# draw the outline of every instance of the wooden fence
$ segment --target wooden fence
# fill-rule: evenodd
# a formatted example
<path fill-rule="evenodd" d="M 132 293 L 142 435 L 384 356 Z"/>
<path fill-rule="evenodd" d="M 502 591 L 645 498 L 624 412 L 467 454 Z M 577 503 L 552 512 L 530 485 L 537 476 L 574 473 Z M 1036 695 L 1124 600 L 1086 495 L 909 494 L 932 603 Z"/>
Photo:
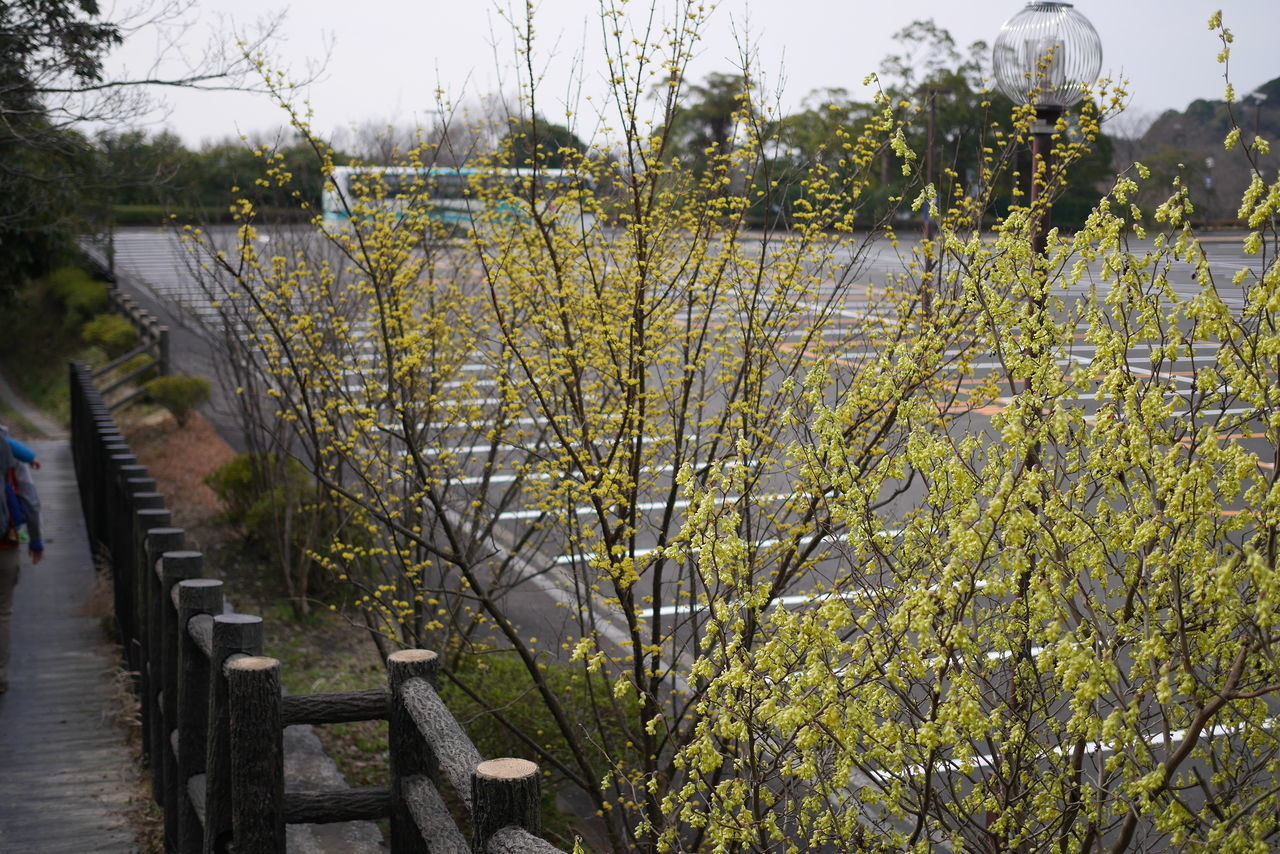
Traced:
<path fill-rule="evenodd" d="M 203 555 L 184 549 L 184 531 L 171 526 L 170 510 L 121 435 L 84 365 L 71 363 L 73 457 L 90 540 L 109 563 L 113 575 L 115 613 L 124 650 L 140 699 L 144 749 L 151 771 L 152 795 L 163 806 L 166 850 L 184 853 L 230 851 L 245 854 L 285 851 L 285 825 L 389 818 L 392 853 L 555 854 L 559 850 L 537 837 L 540 771 L 535 763 L 511 758 L 484 761 L 438 696 L 438 659 L 430 650 L 403 650 L 388 657 L 386 689 L 282 697 L 279 660 L 262 656 L 264 626 L 261 617 L 224 612 L 223 582 L 202 577 Z M 293 724 L 323 724 L 376 719 L 389 721 L 389 783 L 386 787 L 316 791 L 284 791 L 283 727 Z M 439 792 L 446 780 L 470 815 L 470 840 L 458 829 Z"/>
<path fill-rule="evenodd" d="M 96 379 L 117 368 L 140 354 L 150 355 L 154 362 L 136 368 L 99 391 L 100 396 L 104 397 L 134 381 L 145 372 L 154 371 L 161 376 L 169 374 L 171 369 L 169 329 L 113 284 L 108 291 L 108 299 L 111 310 L 123 316 L 131 322 L 137 334 L 137 345 L 128 352 L 93 371 L 91 376 Z M 117 409 L 133 401 L 145 393 L 145 388 L 139 387 L 111 403 L 109 409 Z"/>

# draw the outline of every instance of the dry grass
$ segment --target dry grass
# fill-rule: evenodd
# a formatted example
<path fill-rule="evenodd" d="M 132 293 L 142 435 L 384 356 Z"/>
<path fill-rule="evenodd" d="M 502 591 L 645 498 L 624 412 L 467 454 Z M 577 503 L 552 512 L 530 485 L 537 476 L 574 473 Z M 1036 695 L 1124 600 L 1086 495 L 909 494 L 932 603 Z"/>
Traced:
<path fill-rule="evenodd" d="M 123 666 L 117 666 L 112 673 L 112 691 L 103 710 L 104 722 L 121 731 L 131 757 L 129 773 L 121 775 L 129 789 L 129 808 L 126 817 L 135 834 L 137 851 L 158 854 L 164 850 L 163 825 L 163 812 L 151 797 L 150 776 L 145 769 L 142 751 L 141 708 L 135 689 L 136 674 Z M 92 586 L 74 614 L 98 619 L 102 626 L 108 661 L 125 661 L 123 650 L 116 641 L 112 579 L 108 565 L 100 559 L 95 561 L 97 571 Z"/>
<path fill-rule="evenodd" d="M 144 766 L 142 747 L 141 708 L 135 690 L 135 674 L 124 667 L 116 667 L 112 675 L 112 694 L 103 712 L 105 721 L 121 731 L 130 754 L 130 772 L 122 775 L 129 790 L 129 806 L 126 817 L 135 834 L 136 844 L 135 851 L 156 854 L 164 851 L 164 818 L 162 810 L 152 797 L 150 776 Z M 118 645 L 110 643 L 112 660 L 123 661 L 123 651 Z"/>
<path fill-rule="evenodd" d="M 96 570 L 94 581 L 81 604 L 73 613 L 77 616 L 83 616 L 92 617 L 103 622 L 105 628 L 114 617 L 114 595 L 112 578 L 108 567 L 100 560 L 95 559 L 95 566 Z"/>

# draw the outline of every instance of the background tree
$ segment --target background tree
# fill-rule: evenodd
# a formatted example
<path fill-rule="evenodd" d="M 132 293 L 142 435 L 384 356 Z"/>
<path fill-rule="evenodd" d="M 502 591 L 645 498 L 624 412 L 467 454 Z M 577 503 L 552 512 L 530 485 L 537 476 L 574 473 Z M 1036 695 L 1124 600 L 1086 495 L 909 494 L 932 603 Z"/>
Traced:
<path fill-rule="evenodd" d="M 681 158 L 695 173 L 705 170 L 709 163 L 730 153 L 744 130 L 752 105 L 746 75 L 711 72 L 702 83 L 694 83 L 677 78 L 670 79 L 656 92 L 657 96 L 676 108 L 670 112 L 667 150 L 669 156 Z"/>
<path fill-rule="evenodd" d="M 97 160 L 80 127 L 89 122 L 123 121 L 149 110 L 148 90 L 157 85 L 208 88 L 236 87 L 238 77 L 251 67 L 246 54 L 225 52 L 222 44 L 195 56 L 174 74 L 155 73 L 165 57 L 160 55 L 150 73 L 125 79 L 106 76 L 103 64 L 106 54 L 129 34 L 149 26 L 177 24 L 190 11 L 190 3 L 161 1 L 112 20 L 104 20 L 96 0 L 18 0 L 0 5 L 0 160 L 0 291 L 6 295 L 24 278 L 45 270 L 83 222 L 85 199 L 95 200 L 109 177 L 95 171 Z M 240 39 L 252 51 L 260 49 L 275 27 L 271 21 Z"/>
<path fill-rule="evenodd" d="M 199 167 L 197 153 L 191 151 L 176 134 L 166 130 L 152 135 L 142 130 L 103 130 L 95 136 L 93 143 L 103 171 L 116 176 L 105 203 L 115 205 L 185 205 L 191 202 L 191 182 Z M 232 183 L 228 182 L 219 192 L 221 197 Z"/>
<path fill-rule="evenodd" d="M 611 154 L 542 146 L 520 155 L 543 167 L 550 158 L 587 179 L 566 190 L 527 179 L 500 182 L 483 170 L 512 163 L 514 138 L 477 165 L 472 228 L 460 239 L 445 241 L 431 214 L 431 180 L 388 182 L 371 172 L 346 201 L 347 225 L 318 227 L 314 242 L 290 248 L 256 242 L 251 202 L 241 201 L 242 227 L 234 246 L 205 242 L 210 265 L 220 271 L 229 326 L 251 349 L 243 358 L 271 399 L 269 423 L 354 522 L 321 552 L 332 572 L 358 585 L 368 624 L 383 645 L 427 644 L 445 651 L 449 677 L 562 779 L 592 799 L 615 850 L 656 851 L 668 832 L 697 848 L 703 831 L 670 826 L 661 800 L 693 777 L 721 779 L 731 768 L 688 766 L 679 757 L 705 715 L 702 696 L 731 639 L 720 634 L 708 602 L 731 601 L 740 580 L 702 572 L 697 544 L 681 536 L 690 491 L 721 483 L 728 467 L 741 475 L 742 535 L 751 558 L 750 583 L 771 579 L 771 598 L 795 596 L 819 583 L 828 527 L 817 496 L 792 496 L 784 451 L 817 401 L 804 384 L 809 373 L 830 372 L 841 391 L 867 402 L 864 421 L 849 432 L 849 459 L 867 461 L 907 440 L 898 416 L 904 402 L 926 393 L 951 402 L 959 391 L 938 385 L 942 368 L 965 360 L 964 318 L 974 310 L 955 300 L 921 326 L 913 287 L 869 301 L 855 276 L 863 238 L 852 238 L 855 208 L 893 125 L 882 108 L 857 135 L 837 136 L 845 163 L 812 168 L 790 232 L 758 242 L 737 241 L 757 192 L 776 192 L 766 175 L 769 129 L 756 110 L 739 109 L 724 149 L 687 164 L 678 152 L 682 85 L 666 87 L 652 123 L 647 68 L 664 48 L 640 38 L 620 6 L 603 5 L 620 34 L 607 48 L 617 82 L 610 103 L 624 137 Z M 901 370 L 890 380 L 839 353 L 903 354 Z M 503 686 L 474 676 L 469 661 L 511 661 Z M 527 137 L 548 137 L 528 91 L 512 112 L 528 116 Z M 697 37 L 685 31 L 667 68 L 681 73 Z M 266 153 L 268 182 L 291 183 L 278 153 Z M 408 153 L 406 162 L 428 168 L 441 153 L 429 144 Z M 329 149 L 309 135 L 322 168 L 332 168 Z M 701 25 L 702 15 L 691 3 L 674 20 Z M 563 607 L 535 610 L 535 588 Z M 537 729 L 521 717 L 534 700 L 541 710 Z M 525 700 L 510 703 L 510 683 L 519 681 Z"/>
<path fill-rule="evenodd" d="M 1226 281 L 1216 276 L 1190 223 L 1194 210 L 1187 187 L 1175 183 L 1147 233 L 1132 202 L 1151 173 L 1119 179 L 1075 236 L 1053 235 L 1046 256 L 1031 253 L 1027 212 L 1016 211 L 997 225 L 994 246 L 943 234 L 962 269 L 964 299 L 982 306 L 974 332 L 999 370 L 983 384 L 959 371 L 991 413 L 990 427 L 934 429 L 931 409 L 913 407 L 902 416 L 916 422 L 907 441 L 866 465 L 847 465 L 847 425 L 862 416 L 860 399 L 833 395 L 816 410 L 810 439 L 792 447 L 799 493 L 823 496 L 833 524 L 843 524 L 841 572 L 808 609 L 761 609 L 765 584 L 736 591 L 741 606 L 717 609 L 718 630 L 735 639 L 763 634 L 769 639 L 733 651 L 703 696 L 707 713 L 684 761 L 733 767 L 720 782 L 694 778 L 666 806 L 687 821 L 710 819 L 709 839 L 723 850 L 767 850 L 783 839 L 802 849 L 858 849 L 872 833 L 888 850 L 1067 851 L 1265 850 L 1276 844 L 1278 741 L 1273 710 L 1280 690 L 1274 634 L 1276 434 L 1274 348 L 1280 182 L 1265 183 L 1258 168 L 1266 143 L 1235 151 L 1254 175 L 1240 208 L 1252 231 L 1239 244 L 1249 262 Z M 689 519 L 707 572 L 747 575 L 733 502 L 714 488 L 699 494 L 704 516 Z M 897 493 L 906 471 L 920 473 L 918 499 L 875 507 L 885 492 Z M 1088 284 L 1079 299 L 1053 298 L 1067 280 Z M 1195 272 L 1191 290 L 1171 286 L 1183 264 Z M 1056 154 L 1078 159 L 1065 135 Z M 1231 37 L 1213 17 L 1225 48 Z"/>
<path fill-rule="evenodd" d="M 0 9 L 0 121 L 0 293 L 8 295 L 21 279 L 45 270 L 67 239 L 79 199 L 68 176 L 79 173 L 89 151 L 85 138 L 69 129 L 73 117 L 60 105 L 59 92 L 68 87 L 91 87 L 102 82 L 102 54 L 122 41 L 118 26 L 95 21 L 97 6 L 90 0 L 75 3 L 6 2 Z"/>
<path fill-rule="evenodd" d="M 930 19 L 916 21 L 894 34 L 894 40 L 904 51 L 887 56 L 882 62 L 877 80 L 891 101 L 897 104 L 907 124 L 909 144 L 921 157 L 914 177 L 897 176 L 882 163 L 883 196 L 909 194 L 925 172 L 930 121 L 934 127 L 934 181 L 941 199 L 960 199 L 982 184 L 982 166 L 994 126 L 1007 125 L 1012 105 L 1003 95 L 986 89 L 990 50 L 986 42 L 976 41 L 961 52 L 950 32 Z M 1002 194 L 1007 205 L 1008 188 Z"/>
<path fill-rule="evenodd" d="M 175 134 L 165 131 L 152 135 L 140 130 L 101 131 L 94 140 L 93 151 L 99 174 L 111 176 L 96 198 L 103 218 L 150 224 L 165 224 L 173 214 L 185 222 L 194 219 L 206 222 L 226 218 L 228 193 L 234 187 L 240 187 L 240 194 L 253 202 L 263 217 L 299 219 L 298 201 L 304 202 L 313 210 L 321 209 L 323 175 L 312 150 L 304 141 L 293 139 L 289 132 L 207 142 L 193 152 Z M 289 170 L 293 179 L 287 190 L 277 185 L 257 183 L 262 174 L 264 150 L 270 151 L 276 163 Z M 352 157 L 338 150 L 333 151 L 334 162 L 345 165 Z"/>
<path fill-rule="evenodd" d="M 529 119 L 513 119 L 508 134 L 498 143 L 499 151 L 508 152 L 507 165 L 513 168 L 531 168 L 536 164 L 539 168 L 562 169 L 568 165 L 579 161 L 588 151 L 587 145 L 567 127 L 548 121 L 540 116 Z"/>

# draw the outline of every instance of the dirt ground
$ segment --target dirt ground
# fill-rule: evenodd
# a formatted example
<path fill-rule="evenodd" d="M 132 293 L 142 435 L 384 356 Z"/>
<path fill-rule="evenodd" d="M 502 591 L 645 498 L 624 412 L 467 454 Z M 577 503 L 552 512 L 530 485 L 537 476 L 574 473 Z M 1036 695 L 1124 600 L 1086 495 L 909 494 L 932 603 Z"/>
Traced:
<path fill-rule="evenodd" d="M 139 461 L 157 481 L 157 489 L 166 495 L 166 506 L 172 509 L 175 526 L 208 536 L 217 519 L 219 507 L 217 496 L 204 481 L 208 475 L 235 457 L 235 453 L 201 414 L 192 412 L 185 425 L 179 426 L 168 412 L 161 410 L 133 419 L 121 417 L 121 426 Z"/>

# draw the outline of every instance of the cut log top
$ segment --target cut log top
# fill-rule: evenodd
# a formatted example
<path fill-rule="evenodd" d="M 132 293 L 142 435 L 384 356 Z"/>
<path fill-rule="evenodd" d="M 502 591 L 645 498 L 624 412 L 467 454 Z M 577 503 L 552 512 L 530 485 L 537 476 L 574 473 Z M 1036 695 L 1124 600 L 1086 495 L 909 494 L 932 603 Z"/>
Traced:
<path fill-rule="evenodd" d="M 262 620 L 260 616 L 236 613 L 222 614 L 215 616 L 215 622 L 224 625 L 239 627 L 247 627 L 261 624 Z"/>
<path fill-rule="evenodd" d="M 279 666 L 279 659 L 263 656 L 243 656 L 229 659 L 226 666 L 230 669 L 245 671 L 252 671 L 267 670 Z"/>
<path fill-rule="evenodd" d="M 178 581 L 198 578 L 203 568 L 203 555 L 200 551 L 180 550 L 164 552 L 161 556 L 162 560 L 158 569 L 162 580 L 173 584 Z"/>
<path fill-rule="evenodd" d="M 404 649 L 392 653 L 388 656 L 388 660 L 397 663 L 405 663 L 431 661 L 435 661 L 438 657 L 437 653 L 431 650 L 421 649 Z"/>
<path fill-rule="evenodd" d="M 222 611 L 222 593 L 223 581 L 205 578 L 183 579 L 169 591 L 176 609 L 186 607 L 205 611 L 210 614 Z"/>
<path fill-rule="evenodd" d="M 478 776 L 495 780 L 519 780 L 537 776 L 539 767 L 534 762 L 517 758 L 496 758 L 480 762 L 475 768 L 475 772 Z"/>

